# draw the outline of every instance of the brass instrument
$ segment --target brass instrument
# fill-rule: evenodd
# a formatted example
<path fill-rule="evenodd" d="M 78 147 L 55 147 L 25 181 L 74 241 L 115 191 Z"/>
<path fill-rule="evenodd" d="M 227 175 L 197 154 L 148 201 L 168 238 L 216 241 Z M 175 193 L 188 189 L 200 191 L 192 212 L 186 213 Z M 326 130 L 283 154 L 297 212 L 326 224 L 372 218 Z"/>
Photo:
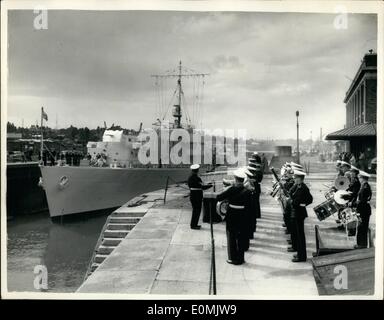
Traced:
<path fill-rule="evenodd" d="M 340 176 L 335 179 L 334 186 L 337 190 L 346 190 L 348 188 L 349 184 L 349 180 L 348 178 L 343 176 Z"/>
<path fill-rule="evenodd" d="M 271 196 L 274 198 L 280 190 L 280 186 L 278 183 L 275 187 L 274 185 L 274 188 L 271 193 Z"/>
<path fill-rule="evenodd" d="M 216 210 L 217 214 L 219 214 L 224 219 L 227 213 L 229 204 L 228 200 L 224 200 L 222 201 L 217 202 L 216 206 Z"/>

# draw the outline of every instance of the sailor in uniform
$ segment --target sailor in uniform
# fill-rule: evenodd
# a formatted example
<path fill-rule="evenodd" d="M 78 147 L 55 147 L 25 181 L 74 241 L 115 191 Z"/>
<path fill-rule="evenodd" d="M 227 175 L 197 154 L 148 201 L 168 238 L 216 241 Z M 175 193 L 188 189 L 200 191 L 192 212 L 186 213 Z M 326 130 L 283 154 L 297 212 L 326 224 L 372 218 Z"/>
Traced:
<path fill-rule="evenodd" d="M 290 192 L 289 191 L 293 186 L 295 182 L 293 178 L 293 169 L 289 166 L 285 166 L 283 181 L 283 186 L 286 192 Z M 283 215 L 284 223 L 283 227 L 286 227 L 286 234 L 291 234 L 291 208 L 290 204 L 286 201 L 282 202 L 284 203 L 283 209 L 284 209 Z M 292 244 L 292 240 L 287 240 L 288 244 Z"/>
<path fill-rule="evenodd" d="M 341 161 L 341 170 L 344 176 L 348 178 L 350 181 L 351 179 L 351 171 L 350 171 L 352 167 L 351 164 L 345 161 Z"/>
<path fill-rule="evenodd" d="M 190 201 L 192 205 L 192 215 L 190 225 L 191 229 L 199 229 L 202 227 L 198 223 L 200 216 L 202 206 L 203 196 L 203 191 L 213 186 L 210 184 L 204 185 L 201 178 L 199 177 L 198 173 L 200 166 L 199 164 L 194 164 L 190 167 L 191 171 L 191 175 L 188 179 L 188 186 L 190 190 Z"/>
<path fill-rule="evenodd" d="M 257 219 L 256 218 L 256 211 L 257 197 L 256 193 L 255 186 L 254 174 L 247 167 L 243 169 L 247 177 L 244 183 L 245 188 L 249 190 L 250 192 L 250 204 L 248 214 L 248 227 L 249 239 L 253 239 L 254 239 L 254 233 L 256 230 Z M 249 248 L 249 241 L 248 239 L 248 243 L 247 244 Z"/>
<path fill-rule="evenodd" d="M 340 176 L 343 176 L 344 175 L 341 169 L 341 160 L 338 159 L 336 162 L 336 168 L 337 174 L 336 178 Z"/>
<path fill-rule="evenodd" d="M 247 169 L 252 175 L 252 180 L 254 188 L 254 191 L 252 195 L 253 196 L 252 200 L 253 202 L 252 207 L 254 211 L 255 223 L 254 221 L 253 228 L 253 232 L 256 232 L 257 220 L 261 217 L 260 212 L 259 198 L 260 196 L 260 186 L 258 182 L 256 181 L 257 171 L 255 164 L 251 162 L 248 163 Z"/>
<path fill-rule="evenodd" d="M 351 164 L 345 161 L 340 161 L 339 164 L 339 176 L 346 176 L 350 175 L 346 173 L 350 170 L 351 167 Z"/>
<path fill-rule="evenodd" d="M 348 201 L 348 206 L 351 207 L 356 207 L 356 203 L 359 191 L 361 187 L 361 184 L 358 178 L 359 170 L 359 169 L 351 165 L 351 169 L 347 172 L 346 171 L 346 176 L 348 173 L 350 183 L 349 184 L 348 188 L 345 190 L 349 192 L 349 194 L 341 195 L 341 198 Z M 357 233 L 356 232 L 356 228 L 348 228 L 348 235 L 352 236 Z M 341 214 L 343 210 L 344 209 L 340 209 L 339 212 L 339 220 L 336 221 L 340 223 L 341 215 Z M 344 225 L 339 225 L 341 226 L 338 226 L 339 229 L 344 229 Z"/>
<path fill-rule="evenodd" d="M 343 197 L 344 199 L 347 196 L 350 204 L 350 206 L 355 206 L 356 201 L 357 199 L 358 193 L 361 187 L 361 184 L 358 178 L 359 170 L 359 169 L 351 165 L 350 174 L 350 182 L 348 188 L 345 190 L 351 192 L 350 194 Z"/>
<path fill-rule="evenodd" d="M 287 251 L 290 252 L 296 252 L 297 250 L 297 245 L 296 236 L 295 229 L 296 231 L 295 225 L 296 221 L 294 215 L 292 215 L 293 208 L 292 207 L 292 201 L 286 199 L 285 204 L 286 202 L 286 209 L 285 213 L 287 217 L 287 221 L 288 223 L 289 229 L 287 228 L 285 233 L 290 235 L 290 239 L 287 240 L 288 244 L 292 245 L 290 246 L 292 247 L 288 247 Z M 293 162 L 285 164 L 291 173 L 293 182 L 288 190 L 288 194 L 291 198 L 293 192 L 296 190 L 296 186 L 297 178 L 296 180 L 294 174 L 296 171 L 296 175 L 299 172 L 305 175 L 301 165 L 300 165 L 296 163 Z"/>
<path fill-rule="evenodd" d="M 360 181 L 361 185 L 359 192 L 358 192 L 356 204 L 357 204 L 356 210 L 359 214 L 361 219 L 361 223 L 358 227 L 357 240 L 357 245 L 355 245 L 355 249 L 366 248 L 367 246 L 367 237 L 368 233 L 369 223 L 371 212 L 370 199 L 371 201 L 372 193 L 371 188 L 368 182 L 370 175 L 365 172 L 360 170 L 358 177 Z"/>
<path fill-rule="evenodd" d="M 256 199 L 256 217 L 257 219 L 261 218 L 260 198 L 261 192 L 261 188 L 260 184 L 263 179 L 263 173 L 262 168 L 260 163 L 250 160 L 249 165 L 249 167 L 253 169 L 252 173 L 254 174 L 255 185 Z"/>
<path fill-rule="evenodd" d="M 293 176 L 293 169 L 291 168 L 287 168 L 285 172 L 285 173 L 283 180 L 283 185 L 285 190 L 288 191 L 289 191 L 294 184 L 295 182 Z"/>
<path fill-rule="evenodd" d="M 290 252 L 297 251 L 297 255 L 294 255 L 292 262 L 303 262 L 307 260 L 306 245 L 305 233 L 304 226 L 304 221 L 307 216 L 306 206 L 312 203 L 313 198 L 308 188 L 304 182 L 304 178 L 306 174 L 302 171 L 294 170 L 294 175 L 295 183 L 289 192 L 291 201 L 292 210 L 291 214 L 292 232 L 292 247 L 287 249 Z"/>
<path fill-rule="evenodd" d="M 247 217 L 247 212 L 250 206 L 250 191 L 244 187 L 244 182 L 246 175 L 242 169 L 237 169 L 234 173 L 235 179 L 235 183 L 217 195 L 217 200 L 220 201 L 227 199 L 229 203 L 226 218 L 226 231 L 227 237 L 228 263 L 238 265 L 244 263 L 244 247 L 247 237 L 249 240 L 249 235 L 246 231 Z"/>
<path fill-rule="evenodd" d="M 303 166 L 294 162 L 290 162 L 289 164 L 291 168 L 295 170 L 295 169 L 297 170 L 304 171 L 304 170 Z"/>
<path fill-rule="evenodd" d="M 259 152 L 253 152 L 253 155 L 252 153 L 251 158 L 255 160 L 257 164 L 258 163 L 261 164 L 262 162 L 262 160 L 259 154 L 257 153 Z"/>

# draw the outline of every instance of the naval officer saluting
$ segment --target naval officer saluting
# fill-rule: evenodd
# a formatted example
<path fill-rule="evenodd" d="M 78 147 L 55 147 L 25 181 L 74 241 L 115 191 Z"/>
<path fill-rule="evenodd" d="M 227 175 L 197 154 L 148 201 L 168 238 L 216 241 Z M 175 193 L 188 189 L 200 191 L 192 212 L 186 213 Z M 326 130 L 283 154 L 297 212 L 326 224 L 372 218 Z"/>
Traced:
<path fill-rule="evenodd" d="M 190 190 L 190 201 L 192 205 L 192 215 L 190 225 L 191 229 L 195 229 L 197 230 L 201 228 L 201 227 L 198 223 L 201 211 L 202 205 L 203 195 L 203 191 L 213 186 L 210 184 L 204 185 L 201 179 L 198 174 L 200 166 L 199 164 L 194 164 L 190 166 L 191 171 L 191 175 L 188 179 L 188 186 Z"/>

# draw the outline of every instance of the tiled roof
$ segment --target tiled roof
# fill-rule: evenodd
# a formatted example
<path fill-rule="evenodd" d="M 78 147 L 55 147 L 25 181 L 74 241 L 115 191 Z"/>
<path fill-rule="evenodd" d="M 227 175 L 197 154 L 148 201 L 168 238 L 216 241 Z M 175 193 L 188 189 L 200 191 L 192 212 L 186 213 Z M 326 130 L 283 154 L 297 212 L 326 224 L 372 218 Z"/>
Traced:
<path fill-rule="evenodd" d="M 347 128 L 339 130 L 335 132 L 329 134 L 324 138 L 327 140 L 348 140 L 349 138 L 356 137 L 361 137 L 376 136 L 377 132 L 376 128 L 376 124 L 370 123 L 364 123 L 366 124 L 362 124 Z"/>

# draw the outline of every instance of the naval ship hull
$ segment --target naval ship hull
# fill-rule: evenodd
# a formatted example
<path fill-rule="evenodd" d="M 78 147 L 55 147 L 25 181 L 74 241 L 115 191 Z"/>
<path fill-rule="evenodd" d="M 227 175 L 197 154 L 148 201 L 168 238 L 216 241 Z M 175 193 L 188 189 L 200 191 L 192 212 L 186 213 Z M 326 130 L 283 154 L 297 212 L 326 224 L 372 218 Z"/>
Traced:
<path fill-rule="evenodd" d="M 136 196 L 149 192 L 165 188 L 167 177 L 171 178 L 169 184 L 186 181 L 190 172 L 189 168 L 127 168 L 80 167 L 62 166 L 41 166 L 42 177 L 50 214 L 51 217 L 55 217 L 74 214 L 83 213 L 118 207 L 121 206 Z"/>

